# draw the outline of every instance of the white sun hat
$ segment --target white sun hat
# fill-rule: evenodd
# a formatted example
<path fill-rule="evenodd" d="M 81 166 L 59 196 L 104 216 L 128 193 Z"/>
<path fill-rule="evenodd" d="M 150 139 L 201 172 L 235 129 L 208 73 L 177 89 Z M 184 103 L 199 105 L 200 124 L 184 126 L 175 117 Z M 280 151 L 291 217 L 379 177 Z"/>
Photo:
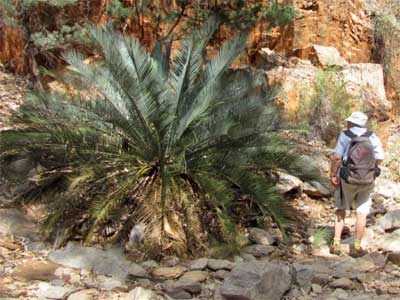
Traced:
<path fill-rule="evenodd" d="M 362 126 L 366 126 L 368 120 L 368 116 L 361 112 L 354 112 L 345 120 L 352 123 L 356 125 Z"/>

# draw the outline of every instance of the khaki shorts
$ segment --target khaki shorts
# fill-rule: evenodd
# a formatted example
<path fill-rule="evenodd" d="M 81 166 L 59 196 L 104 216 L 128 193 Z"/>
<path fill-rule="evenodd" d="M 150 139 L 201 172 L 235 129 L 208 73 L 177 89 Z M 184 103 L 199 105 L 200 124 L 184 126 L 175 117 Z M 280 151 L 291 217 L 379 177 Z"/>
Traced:
<path fill-rule="evenodd" d="M 342 194 L 344 197 L 344 199 L 341 199 L 340 191 L 339 187 L 335 192 L 335 196 L 336 204 L 335 206 L 337 210 L 345 210 L 356 209 L 357 213 L 365 214 L 369 214 L 372 204 L 372 199 L 371 195 L 374 189 L 374 183 L 367 185 L 352 185 L 347 183 L 341 179 L 342 188 L 343 190 Z"/>

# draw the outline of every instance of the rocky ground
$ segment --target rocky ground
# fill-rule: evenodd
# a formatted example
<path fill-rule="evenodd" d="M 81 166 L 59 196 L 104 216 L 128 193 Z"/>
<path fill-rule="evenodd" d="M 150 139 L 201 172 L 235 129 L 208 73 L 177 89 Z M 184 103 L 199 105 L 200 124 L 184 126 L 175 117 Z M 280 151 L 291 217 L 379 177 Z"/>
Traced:
<path fill-rule="evenodd" d="M 350 215 L 346 221 L 347 228 L 343 243 L 343 255 L 339 256 L 330 254 L 328 244 L 331 237 L 334 214 L 332 191 L 317 182 L 302 182 L 299 178 L 277 171 L 278 189 L 283 194 L 296 195 L 293 204 L 302 220 L 301 227 L 296 222 L 288 244 L 271 228 L 247 228 L 250 244 L 235 256 L 224 259 L 201 257 L 190 260 L 173 257 L 165 257 L 159 261 L 130 261 L 120 247 L 111 247 L 104 249 L 84 246 L 72 243 L 61 249 L 53 249 L 52 245 L 45 244 L 37 233 L 38 226 L 35 222 L 40 217 L 39 210 L 33 208 L 23 213 L 15 209 L 0 209 L 0 299 L 54 299 L 77 300 L 101 299 L 142 300 L 178 299 L 247 300 L 310 300 L 314 299 L 339 300 L 351 299 L 356 300 L 400 300 L 400 184 L 392 180 L 390 167 L 386 166 L 381 177 L 377 180 L 373 211 L 369 216 L 363 247 L 370 253 L 356 259 L 349 255 L 352 243 L 351 234 L 354 230 L 355 215 Z M 20 95 L 25 83 L 0 72 L 0 94 L 1 100 L 0 127 L 4 127 L 4 120 L 20 102 Z M 323 172 L 328 172 L 329 149 L 323 149 L 321 145 L 310 146 L 306 140 L 301 147 L 306 154 L 305 159 L 316 161 Z M 11 168 L 15 175 L 26 173 L 25 168 L 31 167 L 29 162 L 21 161 Z M 388 145 L 390 152 L 398 147 L 399 131 L 395 127 Z M 13 193 L 13 189 L 3 185 L 0 191 L 0 203 Z"/>

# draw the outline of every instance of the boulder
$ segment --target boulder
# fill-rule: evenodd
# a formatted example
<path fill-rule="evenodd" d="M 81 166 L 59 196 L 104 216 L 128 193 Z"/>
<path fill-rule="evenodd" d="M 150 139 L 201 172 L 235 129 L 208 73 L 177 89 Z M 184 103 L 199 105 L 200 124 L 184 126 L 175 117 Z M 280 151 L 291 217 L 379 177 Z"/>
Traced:
<path fill-rule="evenodd" d="M 305 182 L 303 186 L 303 192 L 307 194 L 309 196 L 319 198 L 330 196 L 332 194 L 330 190 L 317 181 L 311 181 L 309 182 Z"/>
<path fill-rule="evenodd" d="M 254 255 L 256 257 L 260 257 L 267 256 L 272 253 L 275 249 L 275 247 L 266 245 L 262 245 L 254 244 L 256 245 L 251 245 L 246 247 L 241 250 L 245 253 L 246 253 Z"/>
<path fill-rule="evenodd" d="M 400 228 L 400 209 L 396 210 L 390 211 L 389 212 L 385 214 L 382 218 L 379 219 L 380 226 L 386 231 L 391 231 Z"/>
<path fill-rule="evenodd" d="M 379 195 L 385 198 L 398 199 L 400 199 L 400 183 L 387 179 L 379 177 L 380 178 L 376 179 L 375 186 L 375 192 Z"/>
<path fill-rule="evenodd" d="M 340 54 L 337 48 L 331 46 L 313 45 L 311 47 L 303 49 L 303 53 L 308 52 L 308 58 L 314 65 L 324 67 L 342 67 L 348 64 L 348 63 Z"/>
<path fill-rule="evenodd" d="M 260 300 L 264 299 L 273 300 L 280 300 L 285 292 L 291 288 L 292 278 L 289 271 L 289 267 L 283 265 L 275 264 L 263 261 L 253 261 L 255 262 L 244 263 L 235 267 L 230 274 L 226 277 L 224 282 L 220 289 L 221 295 L 228 299 L 245 300 Z"/>
<path fill-rule="evenodd" d="M 62 299 L 66 297 L 66 296 L 74 291 L 74 289 L 72 288 L 60 286 L 55 286 L 50 284 L 46 282 L 41 282 L 37 285 L 36 296 L 40 298 L 42 298 L 40 297 L 51 299 Z"/>
<path fill-rule="evenodd" d="M 114 248 L 103 250 L 92 247 L 86 247 L 74 244 L 75 243 L 69 243 L 65 248 L 56 250 L 50 253 L 49 258 L 52 261 L 61 265 L 73 268 L 91 270 L 95 273 L 105 275 L 113 276 L 119 278 L 124 279 L 131 275 L 138 277 L 147 277 L 148 273 L 140 266 L 131 262 L 124 256 L 122 248 Z"/>
<path fill-rule="evenodd" d="M 198 259 L 193 261 L 190 266 L 189 269 L 192 270 L 202 270 L 206 268 L 207 267 L 208 259 L 209 258 L 200 258 Z"/>
<path fill-rule="evenodd" d="M 93 289 L 86 289 L 88 290 L 84 290 L 76 292 L 70 295 L 67 300 L 93 300 L 94 298 L 94 296 L 97 292 L 97 290 Z"/>
<path fill-rule="evenodd" d="M 385 251 L 392 252 L 400 252 L 400 229 L 398 229 L 393 232 L 385 235 L 381 248 Z"/>
<path fill-rule="evenodd" d="M 38 239 L 37 230 L 37 226 L 35 222 L 20 211 L 16 209 L 0 209 L 0 233 L 6 235 L 12 235 L 34 240 Z"/>
<path fill-rule="evenodd" d="M 340 278 L 338 279 L 337 279 L 332 282 L 331 282 L 329 286 L 332 288 L 338 288 L 345 289 L 345 290 L 354 288 L 354 283 L 350 280 L 346 278 Z"/>
<path fill-rule="evenodd" d="M 58 278 L 56 271 L 60 266 L 51 262 L 41 261 L 29 261 L 25 263 L 17 266 L 12 273 L 12 277 L 19 279 L 30 281 L 31 280 L 39 280 L 48 281 L 53 280 Z"/>
<path fill-rule="evenodd" d="M 172 279 L 170 278 L 177 278 L 181 276 L 185 271 L 186 270 L 184 267 L 180 266 L 175 266 L 177 267 L 159 267 L 155 269 L 152 271 L 152 275 L 156 277 Z"/>
<path fill-rule="evenodd" d="M 276 185 L 276 187 L 277 191 L 281 194 L 283 194 L 294 191 L 300 192 L 302 189 L 303 182 L 298 178 L 295 176 L 286 173 L 281 171 L 277 171 L 278 181 Z"/>
<path fill-rule="evenodd" d="M 388 260 L 394 264 L 398 266 L 400 266 L 400 251 L 398 252 L 393 252 L 388 254 Z"/>
<path fill-rule="evenodd" d="M 122 300 L 156 300 L 160 299 L 158 297 L 153 291 L 145 289 L 141 287 L 136 287 L 136 288 L 132 290 L 126 295 L 122 297 Z"/>
<path fill-rule="evenodd" d="M 350 64 L 345 66 L 342 70 L 338 72 L 338 76 L 341 77 L 346 84 L 346 89 L 349 94 L 360 100 L 360 105 L 364 106 L 368 112 L 372 113 L 381 121 L 388 120 L 392 105 L 390 101 L 387 99 L 385 90 L 383 70 L 382 65 L 369 63 L 360 63 L 358 64 Z"/>
<path fill-rule="evenodd" d="M 300 288 L 307 293 L 311 290 L 312 282 L 314 278 L 314 271 L 310 266 L 298 264 L 294 264 L 293 266 L 295 271 L 296 281 Z"/>
<path fill-rule="evenodd" d="M 250 228 L 248 228 L 249 236 L 250 241 L 251 241 L 257 244 L 264 245 L 272 245 L 275 241 L 277 239 L 272 236 L 266 231 L 260 228 L 252 227 Z"/>
<path fill-rule="evenodd" d="M 223 269 L 227 270 L 231 270 L 234 266 L 235 264 L 232 262 L 227 260 L 219 259 L 208 259 L 207 267 L 210 269 L 215 271 Z"/>

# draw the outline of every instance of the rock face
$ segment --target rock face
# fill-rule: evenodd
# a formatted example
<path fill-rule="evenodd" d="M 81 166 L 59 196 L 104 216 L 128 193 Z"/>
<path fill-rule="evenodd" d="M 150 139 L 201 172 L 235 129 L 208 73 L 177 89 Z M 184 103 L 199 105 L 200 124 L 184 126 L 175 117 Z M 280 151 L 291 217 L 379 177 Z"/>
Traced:
<path fill-rule="evenodd" d="M 125 278 L 129 275 L 140 277 L 147 277 L 148 273 L 140 266 L 127 260 L 120 249 L 115 249 L 103 250 L 90 247 L 85 247 L 69 243 L 66 248 L 54 251 L 50 254 L 49 259 L 54 262 L 69 267 L 90 270 L 98 274 L 111 275 L 120 278 Z"/>
<path fill-rule="evenodd" d="M 344 82 L 347 93 L 359 102 L 360 107 L 365 107 L 366 111 L 375 116 L 381 121 L 388 120 L 392 104 L 387 100 L 385 90 L 383 72 L 382 66 L 378 64 L 365 63 L 353 64 L 344 64 L 335 73 L 336 77 Z M 309 61 L 295 60 L 297 64 L 287 67 L 279 66 L 266 72 L 269 86 L 273 88 L 280 88 L 284 96 L 280 97 L 277 103 L 283 106 L 290 119 L 297 120 L 298 116 L 297 113 L 302 99 L 309 97 L 312 95 L 315 88 L 314 83 L 316 77 L 321 71 Z M 333 59 L 340 61 L 344 59 L 339 56 Z M 318 58 L 314 63 L 320 64 Z"/>
<path fill-rule="evenodd" d="M 220 290 L 222 297 L 223 295 L 226 299 L 249 300 L 260 300 L 264 299 L 275 300 L 280 300 L 285 292 L 290 288 L 292 280 L 288 267 L 281 265 L 277 265 L 262 261 L 255 261 L 253 262 L 241 264 L 234 268 L 230 274 L 226 278 Z"/>
<path fill-rule="evenodd" d="M 348 61 L 353 63 L 364 62 L 369 62 L 371 55 L 373 34 L 371 29 L 370 19 L 364 13 L 362 9 L 362 1 L 350 1 L 342 0 L 332 1 L 316 0 L 310 1 L 296 0 L 292 2 L 297 9 L 298 13 L 293 23 L 289 26 L 285 28 L 275 28 L 268 36 L 265 40 L 269 42 L 263 47 L 268 47 L 286 56 L 296 54 L 303 59 L 310 59 L 309 47 L 314 44 L 326 46 L 332 46 L 340 50 L 341 55 Z"/>

